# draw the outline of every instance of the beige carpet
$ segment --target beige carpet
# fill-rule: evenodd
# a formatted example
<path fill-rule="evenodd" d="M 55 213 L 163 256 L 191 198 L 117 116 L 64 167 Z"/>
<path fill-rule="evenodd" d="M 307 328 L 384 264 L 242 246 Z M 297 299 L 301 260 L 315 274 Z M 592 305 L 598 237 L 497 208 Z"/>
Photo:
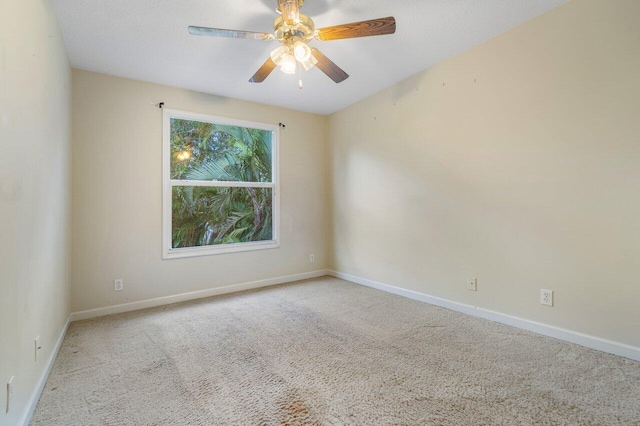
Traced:
<path fill-rule="evenodd" d="M 640 424 L 640 363 L 330 278 L 320 279 L 75 323 L 70 328 L 31 423 L 35 425 L 339 425 L 348 424 L 371 425 L 591 425 Z"/>

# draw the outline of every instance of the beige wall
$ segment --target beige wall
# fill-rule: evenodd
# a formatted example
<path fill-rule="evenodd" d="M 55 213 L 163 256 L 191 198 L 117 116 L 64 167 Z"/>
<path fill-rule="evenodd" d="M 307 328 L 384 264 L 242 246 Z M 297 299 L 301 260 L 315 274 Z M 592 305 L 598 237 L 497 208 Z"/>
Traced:
<path fill-rule="evenodd" d="M 252 281 L 325 269 L 327 258 L 327 232 L 326 138 L 327 118 L 315 115 L 82 71 L 73 70 L 73 310 L 78 311 Z M 162 204 L 162 112 L 151 104 L 161 102 L 168 108 L 267 123 L 284 123 L 287 127 L 280 132 L 281 247 L 277 249 L 180 259 L 162 260 Z M 112 281 L 117 278 L 124 278 L 124 291 L 115 293 Z M 308 257 L 313 253 L 317 261 L 311 265 Z"/>
<path fill-rule="evenodd" d="M 61 34 L 49 2 L 40 0 L 22 0 L 0 2 L 0 271 L 0 425 L 16 425 L 27 406 L 27 402 L 64 326 L 70 312 L 70 225 L 70 70 Z M 14 399 L 9 413 L 5 415 L 6 383 L 14 375 Z M 34 338 L 39 335 L 42 348 L 36 363 L 34 359 Z"/>
<path fill-rule="evenodd" d="M 16 392 L 9 416 L 0 409 L 0 426 L 16 424 L 71 309 L 77 311 L 327 268 L 640 347 L 640 288 L 635 281 L 640 257 L 640 101 L 640 32 L 634 18 L 640 15 L 640 3 L 635 0 L 575 0 L 328 118 L 82 71 L 73 71 L 73 123 L 70 127 L 70 72 L 58 26 L 47 1 L 0 2 L 0 37 L 3 59 L 0 63 L 0 260 L 0 401 L 4 401 L 5 383 L 13 374 Z M 287 124 L 281 135 L 281 249 L 183 259 L 161 260 L 161 111 L 151 105 L 161 101 L 171 108 L 255 121 Z M 555 290 L 556 306 L 549 309 L 538 304 L 540 287 Z M 69 186 L 69 132 L 73 132 L 72 207 Z M 38 363 L 33 362 L 33 338 L 40 334 L 43 348 Z M 479 292 L 466 291 L 466 279 L 477 275 Z M 125 291 L 113 292 L 114 278 L 125 279 Z M 73 265 L 69 269 L 70 235 L 73 239 Z M 316 264 L 307 261 L 310 253 L 316 254 Z M 70 307 L 70 280 L 74 298 Z"/>
<path fill-rule="evenodd" d="M 341 272 L 640 347 L 640 287 L 637 276 L 640 259 L 640 57 L 640 3 L 636 0 L 574 0 L 494 39 L 457 56 L 330 117 L 331 166 L 334 198 L 332 267 Z M 554 289 L 557 303 L 552 309 L 539 304 L 540 288 Z M 467 277 L 478 277 L 478 293 L 466 290 Z"/>

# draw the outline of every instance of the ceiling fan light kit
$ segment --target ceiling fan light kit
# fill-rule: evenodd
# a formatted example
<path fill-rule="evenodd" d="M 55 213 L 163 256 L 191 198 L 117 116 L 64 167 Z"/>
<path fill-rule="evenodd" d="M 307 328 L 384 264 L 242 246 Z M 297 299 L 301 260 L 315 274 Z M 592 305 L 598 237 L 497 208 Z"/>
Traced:
<path fill-rule="evenodd" d="M 299 63 L 306 71 L 316 66 L 336 83 L 343 81 L 350 76 L 329 59 L 316 48 L 309 47 L 309 43 L 315 40 L 326 41 L 350 38 L 382 35 L 395 33 L 396 23 L 394 18 L 390 17 L 358 22 L 323 28 L 316 30 L 313 19 L 299 12 L 305 0 L 277 0 L 277 11 L 280 15 L 274 20 L 274 34 L 192 26 L 189 27 L 189 33 L 193 35 L 278 41 L 281 45 L 272 51 L 269 58 L 251 78 L 248 82 L 261 83 L 278 66 L 285 74 L 295 74 Z"/>

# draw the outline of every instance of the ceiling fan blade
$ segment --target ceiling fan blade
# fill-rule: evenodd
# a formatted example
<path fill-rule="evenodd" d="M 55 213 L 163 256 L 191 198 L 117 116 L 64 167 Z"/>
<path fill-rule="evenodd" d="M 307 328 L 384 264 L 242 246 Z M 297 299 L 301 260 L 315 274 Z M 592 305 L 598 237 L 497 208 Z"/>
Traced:
<path fill-rule="evenodd" d="M 259 83 L 264 81 L 277 66 L 274 61 L 269 57 L 267 60 L 250 79 L 249 82 L 254 83 Z"/>
<path fill-rule="evenodd" d="M 205 36 L 249 39 L 266 40 L 275 39 L 272 34 L 268 33 L 245 31 L 212 28 L 193 26 L 189 26 L 188 29 L 190 34 L 194 35 Z"/>
<path fill-rule="evenodd" d="M 391 34 L 395 33 L 396 29 L 396 22 L 394 17 L 383 18 L 370 20 L 339 25 L 330 27 L 322 28 L 318 30 L 317 38 L 322 41 L 334 40 L 352 38 L 373 36 Z"/>
<path fill-rule="evenodd" d="M 312 55 L 317 61 L 316 66 L 335 82 L 335 83 L 339 83 L 347 79 L 349 76 L 346 72 L 339 67 L 316 48 L 311 48 Z"/>

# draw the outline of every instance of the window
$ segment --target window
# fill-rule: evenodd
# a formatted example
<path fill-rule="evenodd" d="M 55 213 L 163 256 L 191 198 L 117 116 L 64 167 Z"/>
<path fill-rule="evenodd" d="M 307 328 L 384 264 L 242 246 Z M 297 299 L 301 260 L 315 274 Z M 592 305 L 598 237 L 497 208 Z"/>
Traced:
<path fill-rule="evenodd" d="M 164 109 L 163 114 L 163 257 L 167 259 L 272 248 L 278 247 L 278 184 L 277 179 L 278 137 L 279 129 L 277 125 L 248 122 L 193 113 Z"/>

